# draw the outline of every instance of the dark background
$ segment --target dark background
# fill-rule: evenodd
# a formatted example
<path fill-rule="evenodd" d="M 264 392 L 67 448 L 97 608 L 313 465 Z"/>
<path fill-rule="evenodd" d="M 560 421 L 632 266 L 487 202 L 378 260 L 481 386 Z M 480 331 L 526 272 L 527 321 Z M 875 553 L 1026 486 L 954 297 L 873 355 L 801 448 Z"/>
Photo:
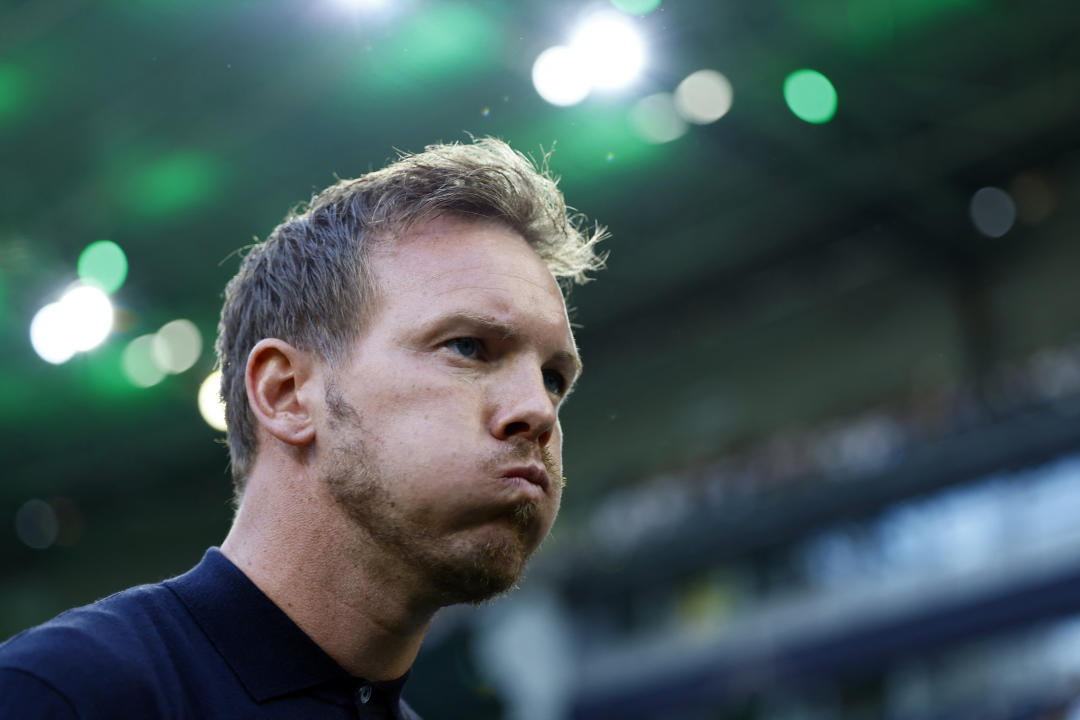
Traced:
<path fill-rule="evenodd" d="M 232 251 L 266 234 L 292 206 L 334 180 L 381 167 L 398 150 L 491 133 L 536 156 L 554 146 L 551 164 L 570 203 L 612 229 L 609 268 L 570 297 L 587 373 L 563 415 L 569 484 L 559 525 L 526 584 L 555 599 L 578 674 L 561 682 L 562 708 L 542 717 L 990 717 L 1063 717 L 1080 672 L 1073 614 L 1080 611 L 1080 547 L 1068 518 L 1080 516 L 1079 472 L 1066 462 L 1080 446 L 1080 282 L 1080 36 L 1080 13 L 1062 0 L 854 0 L 670 1 L 635 20 L 650 46 L 647 70 L 632 87 L 564 109 L 546 104 L 531 86 L 531 63 L 545 47 L 563 42 L 586 2 L 402 2 L 368 12 L 326 1 L 7 1 L 0 4 L 0 413 L 5 463 L 0 490 L 0 637 L 132 584 L 180 573 L 225 536 L 231 514 L 227 453 L 195 409 L 196 388 L 214 366 L 212 345 L 223 286 L 238 266 Z M 431 717 L 516 717 L 510 689 L 487 670 L 477 647 L 496 625 L 488 610 L 452 609 L 438 621 L 406 693 Z M 115 294 L 117 324 L 104 346 L 56 367 L 39 359 L 29 344 L 29 319 L 73 280 L 80 250 L 107 237 L 128 253 L 129 279 Z M 723 72 L 735 88 L 731 112 L 666 144 L 644 142 L 627 119 L 635 103 L 704 67 Z M 149 388 L 133 387 L 120 368 L 125 343 L 179 317 L 198 325 L 205 349 L 195 367 Z M 799 67 L 819 70 L 837 87 L 838 111 L 827 124 L 803 123 L 784 104 L 783 79 Z M 1000 238 L 983 235 L 972 220 L 972 196 L 986 186 L 1005 191 L 1014 218 Z M 57 524 L 48 548 L 29 547 L 16 531 L 16 514 L 31 500 L 48 502 Z M 1029 673 L 994 661 L 1023 655 Z"/>

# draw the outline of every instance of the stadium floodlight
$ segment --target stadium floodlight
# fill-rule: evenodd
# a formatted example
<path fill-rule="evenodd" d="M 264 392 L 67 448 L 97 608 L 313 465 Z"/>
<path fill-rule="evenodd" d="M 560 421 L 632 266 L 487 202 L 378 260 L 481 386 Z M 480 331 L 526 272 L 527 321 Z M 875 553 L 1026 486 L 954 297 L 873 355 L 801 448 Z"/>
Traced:
<path fill-rule="evenodd" d="M 545 101 L 555 105 L 568 106 L 580 103 L 594 90 L 614 90 L 628 86 L 640 75 L 645 65 L 646 51 L 645 43 L 633 18 L 614 11 L 601 11 L 585 16 L 573 33 L 569 44 L 550 47 L 539 55 L 533 65 L 532 78 L 537 91 Z"/>
<path fill-rule="evenodd" d="M 625 87 L 638 77 L 644 67 L 646 58 L 645 43 L 632 18 L 617 12 L 603 11 L 586 16 L 571 37 L 570 47 L 576 51 L 583 61 L 580 71 L 587 75 L 593 88 L 607 90 Z"/>
<path fill-rule="evenodd" d="M 227 429 L 225 418 L 225 406 L 220 397 L 219 391 L 221 383 L 221 370 L 215 370 L 207 376 L 201 384 L 197 396 L 197 404 L 201 415 L 206 423 L 216 430 L 223 431 Z"/>
<path fill-rule="evenodd" d="M 102 343 L 111 331 L 114 317 L 114 310 L 106 294 L 98 287 L 77 285 L 66 293 L 59 301 L 44 306 L 32 319 L 30 329 L 31 345 L 41 358 L 53 364 L 63 364 L 76 353 L 89 351 Z"/>
<path fill-rule="evenodd" d="M 564 46 L 554 46 L 541 53 L 533 64 L 532 79 L 537 91 L 543 99 L 552 104 L 560 106 L 570 106 L 581 102 L 588 94 L 591 88 L 588 77 L 581 72 L 582 58 L 571 48 Z"/>

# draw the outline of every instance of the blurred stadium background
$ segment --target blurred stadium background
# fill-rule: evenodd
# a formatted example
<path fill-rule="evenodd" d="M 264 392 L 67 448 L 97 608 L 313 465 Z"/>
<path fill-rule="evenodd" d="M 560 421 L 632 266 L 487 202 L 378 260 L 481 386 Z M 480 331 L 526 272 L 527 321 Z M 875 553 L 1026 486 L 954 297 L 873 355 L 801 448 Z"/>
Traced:
<path fill-rule="evenodd" d="M 519 593 L 488 608 L 451 608 L 438 617 L 406 693 L 427 718 L 588 718 L 799 720 L 826 718 L 1072 718 L 1080 680 L 1080 14 L 1065 0 L 867 0 L 448 2 L 433 0 L 5 0 L 0 7 L 0 402 L 5 466 L 0 491 L 0 637 L 119 589 L 184 571 L 225 534 L 232 512 L 222 435 L 202 418 L 196 396 L 214 364 L 212 346 L 222 287 L 238 266 L 235 251 L 270 230 L 292 205 L 334 180 L 381 166 L 398 149 L 491 133 L 536 156 L 549 147 L 569 202 L 612 228 L 610 269 L 571 297 L 588 373 L 564 414 L 569 484 L 560 521 Z"/>

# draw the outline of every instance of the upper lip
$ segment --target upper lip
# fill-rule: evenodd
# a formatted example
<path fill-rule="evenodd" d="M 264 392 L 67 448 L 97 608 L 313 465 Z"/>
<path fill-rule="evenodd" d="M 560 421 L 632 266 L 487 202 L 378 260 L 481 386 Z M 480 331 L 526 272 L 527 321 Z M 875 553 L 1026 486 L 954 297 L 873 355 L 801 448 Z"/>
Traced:
<path fill-rule="evenodd" d="M 550 480 L 546 469 L 539 465 L 523 465 L 508 468 L 501 473 L 501 477 L 507 478 L 516 477 L 520 477 L 547 490 L 550 484 Z"/>

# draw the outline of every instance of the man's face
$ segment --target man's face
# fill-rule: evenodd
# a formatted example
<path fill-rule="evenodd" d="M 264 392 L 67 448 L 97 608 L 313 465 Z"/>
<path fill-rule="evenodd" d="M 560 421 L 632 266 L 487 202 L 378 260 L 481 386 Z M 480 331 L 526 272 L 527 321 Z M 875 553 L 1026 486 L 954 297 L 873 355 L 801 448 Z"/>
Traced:
<path fill-rule="evenodd" d="M 332 371 L 326 388 L 326 425 L 316 440 L 330 491 L 359 532 L 357 551 L 372 571 L 419 585 L 440 604 L 481 600 L 510 588 L 552 525 L 560 503 L 562 483 L 561 433 L 557 412 L 580 367 L 562 296 L 545 264 L 520 235 L 500 224 L 443 215 L 373 249 L 372 265 L 378 289 L 375 309 L 347 357 Z"/>

